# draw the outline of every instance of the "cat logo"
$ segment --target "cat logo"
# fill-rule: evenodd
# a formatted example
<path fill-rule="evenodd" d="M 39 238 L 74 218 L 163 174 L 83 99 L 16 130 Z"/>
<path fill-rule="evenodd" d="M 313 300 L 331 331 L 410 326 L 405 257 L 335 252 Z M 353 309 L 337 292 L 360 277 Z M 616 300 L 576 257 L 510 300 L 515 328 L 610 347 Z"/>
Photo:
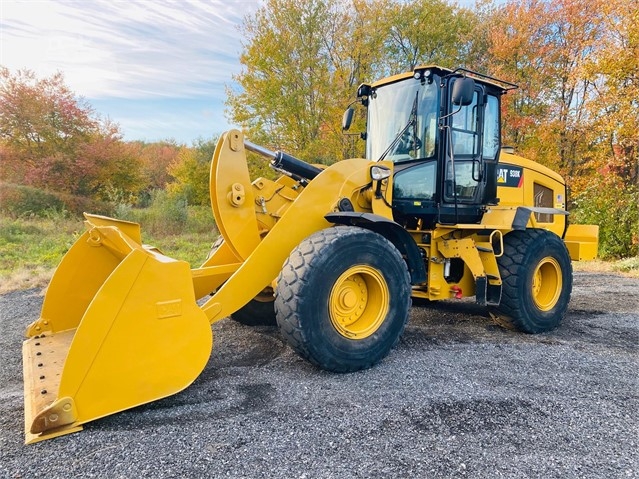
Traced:
<path fill-rule="evenodd" d="M 523 171 L 521 167 L 513 166 L 501 167 L 497 170 L 497 185 L 503 187 L 513 187 L 517 188 L 523 186 Z"/>

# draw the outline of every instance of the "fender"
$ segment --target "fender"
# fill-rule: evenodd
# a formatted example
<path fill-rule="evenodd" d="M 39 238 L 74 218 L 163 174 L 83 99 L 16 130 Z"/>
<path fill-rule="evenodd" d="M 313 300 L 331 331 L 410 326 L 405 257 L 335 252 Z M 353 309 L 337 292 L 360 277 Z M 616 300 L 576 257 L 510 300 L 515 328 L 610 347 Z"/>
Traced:
<path fill-rule="evenodd" d="M 403 256 L 407 264 L 411 279 L 411 284 L 418 284 L 426 281 L 426 273 L 423 258 L 419 248 L 409 233 L 397 223 L 382 216 L 370 213 L 358 212 L 337 212 L 328 214 L 324 217 L 329 223 L 362 227 L 377 233 L 383 236 L 390 241 L 400 252 Z"/>
<path fill-rule="evenodd" d="M 569 212 L 565 210 L 555 208 L 543 207 L 520 206 L 518 207 L 513 221 L 511 226 L 513 230 L 525 230 L 532 213 L 538 213 L 556 215 L 568 216 Z M 563 234 L 565 236 L 565 228 Z"/>

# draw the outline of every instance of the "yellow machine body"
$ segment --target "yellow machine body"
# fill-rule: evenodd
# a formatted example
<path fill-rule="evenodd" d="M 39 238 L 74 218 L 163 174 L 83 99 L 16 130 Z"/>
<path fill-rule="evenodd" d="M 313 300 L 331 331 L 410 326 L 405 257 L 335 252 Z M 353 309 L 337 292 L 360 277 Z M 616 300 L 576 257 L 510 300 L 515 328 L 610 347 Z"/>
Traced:
<path fill-rule="evenodd" d="M 410 231 L 415 241 L 431 260 L 427 282 L 413 287 L 413 296 L 433 301 L 476 295 L 476 279 L 483 275 L 487 275 L 489 284 L 500 285 L 501 281 L 497 261 L 503 252 L 503 237 L 512 231 L 518 216 L 523 219 L 520 227 L 546 230 L 563 237 L 572 261 L 593 260 L 597 255 L 599 227 L 595 225 L 567 225 L 565 183 L 560 175 L 545 167 L 515 154 L 503 151 L 500 160 L 501 167 L 497 174 L 504 180 L 498 184 L 499 205 L 488 206 L 480 224 L 439 225 L 433 230 L 418 229 Z M 445 278 L 446 259 L 460 258 L 463 263 L 463 270 L 458 281 L 451 282 Z M 421 240 L 425 237 L 432 239 L 427 244 Z M 515 181 L 509 181 L 507 176 L 512 174 Z M 523 205 L 530 205 L 532 209 L 522 209 Z M 555 212 L 545 213 L 545 207 Z"/>
<path fill-rule="evenodd" d="M 274 182 L 265 179 L 249 180 L 242 133 L 232 130 L 221 138 L 212 163 L 212 195 L 220 195 L 214 205 L 216 220 L 226 241 L 200 268 L 191 269 L 187 263 L 166 257 L 154 248 L 143 245 L 138 224 L 86 214 L 87 230 L 65 255 L 47 290 L 40 317 L 28 327 L 23 348 L 26 442 L 31 443 L 76 431 L 86 422 L 174 394 L 185 388 L 200 374 L 207 362 L 212 348 L 211 323 L 224 318 L 245 304 L 273 282 L 290 250 L 311 233 L 331 225 L 323 218 L 340 198 L 349 198 L 356 204 L 363 204 L 362 191 L 370 184 L 369 162 L 363 159 L 337 163 L 326 170 L 305 188 L 295 191 L 287 178 Z M 215 292 L 202 307 L 195 300 Z M 243 202 L 233 195 L 241 189 L 244 195 Z"/>
<path fill-rule="evenodd" d="M 231 130 L 220 137 L 211 164 L 210 191 L 213 212 L 222 240 L 201 267 L 192 269 L 186 262 L 173 259 L 142 243 L 139 224 L 86 214 L 86 231 L 66 253 L 48 287 L 40 317 L 27 328 L 23 349 L 26 443 L 31 443 L 76 431 L 89 421 L 177 393 L 196 380 L 209 359 L 213 338 L 210 324 L 229 316 L 272 288 L 289 255 L 306 240 L 338 224 L 361 226 L 357 238 L 386 236 L 380 244 L 390 255 L 406 262 L 411 278 L 411 286 L 398 285 L 409 306 L 409 296 L 437 300 L 477 295 L 483 304 L 495 304 L 495 290 L 500 294 L 502 282 L 498 260 L 504 253 L 504 238 L 515 230 L 546 230 L 563 239 L 573 260 L 594 258 L 597 247 L 597 226 L 567 226 L 565 184 L 560 176 L 546 168 L 504 151 L 500 159 L 497 186 L 500 202 L 486 205 L 480 222 L 469 224 L 416 224 L 404 228 L 393 220 L 393 161 L 343 160 L 323 169 L 315 168 L 310 181 L 291 174 L 274 181 L 262 178 L 250 181 L 245 149 L 261 148 L 246 142 L 241 131 Z M 327 307 L 340 342 L 344 337 L 364 343 L 373 341 L 383 329 L 397 284 L 388 281 L 376 266 L 355 263 L 336 276 Z M 542 258 L 533 275 L 534 299 L 543 311 L 550 308 L 561 285 L 558 263 L 551 258 Z M 378 236 L 360 233 L 366 227 Z"/>

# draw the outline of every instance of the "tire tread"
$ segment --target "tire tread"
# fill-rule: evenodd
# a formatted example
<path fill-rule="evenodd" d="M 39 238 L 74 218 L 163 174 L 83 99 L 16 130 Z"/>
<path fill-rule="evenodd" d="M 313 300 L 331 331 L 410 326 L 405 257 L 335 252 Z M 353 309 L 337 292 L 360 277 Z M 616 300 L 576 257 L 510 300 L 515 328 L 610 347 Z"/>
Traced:
<path fill-rule="evenodd" d="M 382 359 L 373 359 L 355 366 L 334 361 L 329 364 L 318 360 L 309 350 L 308 341 L 297 306 L 304 301 L 302 290 L 307 283 L 304 279 L 321 259 L 322 251 L 334 243 L 354 234 L 361 234 L 362 228 L 338 226 L 322 230 L 310 236 L 294 249 L 282 268 L 277 280 L 275 307 L 278 326 L 282 335 L 289 345 L 301 356 L 316 366 L 335 372 L 343 373 L 371 367 Z M 391 252 L 395 255 L 394 260 L 400 263 L 405 262 L 398 251 L 393 246 Z M 371 239 L 387 242 L 385 238 L 371 233 Z M 406 268 L 404 279 L 407 285 L 411 282 Z M 390 348 L 395 346 L 399 339 L 399 334 Z M 402 327 L 402 332 L 407 320 L 407 314 Z M 408 308 L 410 308 L 410 293 L 408 296 Z"/>
<path fill-rule="evenodd" d="M 557 245 L 561 242 L 562 256 L 567 259 L 568 266 L 567 271 L 562 271 L 564 288 L 572 288 L 572 268 L 567 250 L 561 239 L 551 232 L 539 229 L 528 229 L 524 231 L 515 231 L 508 234 L 504 239 L 504 254 L 497 259 L 502 281 L 502 295 L 500 305 L 491 309 L 495 321 L 507 328 L 530 333 L 538 333 L 552 329 L 558 325 L 565 316 L 570 293 L 564 304 L 560 305 L 559 317 L 555 325 L 547 328 L 538 326 L 531 319 L 526 311 L 524 301 L 520 296 L 520 286 L 531 268 L 536 265 L 527 264 L 527 251 L 534 245 L 540 242 L 550 242 Z"/>

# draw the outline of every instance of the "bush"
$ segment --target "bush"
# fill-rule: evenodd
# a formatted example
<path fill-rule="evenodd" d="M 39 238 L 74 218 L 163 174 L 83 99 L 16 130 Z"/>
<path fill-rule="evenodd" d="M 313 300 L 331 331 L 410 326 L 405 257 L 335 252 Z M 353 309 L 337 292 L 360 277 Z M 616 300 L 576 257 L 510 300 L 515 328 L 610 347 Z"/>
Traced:
<path fill-rule="evenodd" d="M 632 257 L 639 255 L 639 192 L 636 186 L 625 187 L 614 175 L 602 176 L 598 182 L 594 182 L 574 199 L 574 213 L 575 223 L 598 224 L 600 228 L 599 237 L 599 256 L 604 260 Z"/>
<path fill-rule="evenodd" d="M 45 217 L 46 212 L 59 211 L 64 209 L 64 203 L 55 195 L 35 188 L 15 185 L 0 184 L 0 208 L 3 214 L 14 218 L 34 216 Z"/>
<path fill-rule="evenodd" d="M 186 228 L 187 231 L 191 233 L 211 233 L 213 238 L 217 237 L 219 233 L 216 228 L 211 208 L 207 206 L 189 206 L 188 211 L 188 218 Z"/>
<path fill-rule="evenodd" d="M 72 215 L 80 218 L 84 212 L 109 216 L 114 215 L 114 205 L 110 203 L 91 199 L 85 197 L 61 193 L 63 194 L 55 194 L 63 203 L 66 210 Z"/>
<path fill-rule="evenodd" d="M 36 217 L 47 218 L 54 218 L 74 216 L 79 217 L 85 212 L 108 215 L 113 213 L 113 207 L 109 204 L 74 195 L 51 192 L 28 186 L 0 183 L 0 211 L 3 215 L 14 218 Z"/>
<path fill-rule="evenodd" d="M 163 190 L 156 190 L 151 193 L 150 207 L 143 209 L 134 208 L 127 204 L 120 204 L 116 206 L 116 218 L 136 222 L 141 224 L 143 232 L 145 231 L 157 236 L 173 235 L 182 233 L 186 227 L 188 219 L 188 214 L 187 201 L 183 197 L 171 195 Z"/>

